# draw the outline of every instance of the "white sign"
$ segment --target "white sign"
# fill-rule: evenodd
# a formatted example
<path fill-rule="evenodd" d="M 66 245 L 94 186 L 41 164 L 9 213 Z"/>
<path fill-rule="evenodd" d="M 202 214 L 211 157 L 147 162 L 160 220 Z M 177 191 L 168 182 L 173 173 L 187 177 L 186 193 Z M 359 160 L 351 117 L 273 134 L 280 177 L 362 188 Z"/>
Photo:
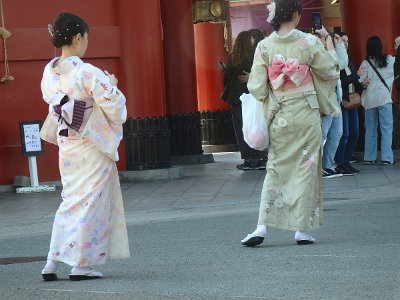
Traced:
<path fill-rule="evenodd" d="M 23 127 L 25 146 L 25 148 L 27 153 L 32 152 L 42 151 L 40 135 L 40 129 L 39 124 L 24 124 Z"/>

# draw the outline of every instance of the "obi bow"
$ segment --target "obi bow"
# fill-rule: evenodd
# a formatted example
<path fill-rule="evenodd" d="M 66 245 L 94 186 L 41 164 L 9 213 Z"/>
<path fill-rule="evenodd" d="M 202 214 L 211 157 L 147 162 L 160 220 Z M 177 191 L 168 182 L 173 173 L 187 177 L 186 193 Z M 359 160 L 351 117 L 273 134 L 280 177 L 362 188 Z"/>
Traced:
<path fill-rule="evenodd" d="M 67 95 L 62 93 L 58 93 L 52 97 L 49 102 L 49 112 L 53 121 L 56 123 L 59 123 L 58 132 L 65 131 L 69 127 L 77 131 L 79 130 L 82 124 L 85 110 L 86 103 L 84 101 L 72 100 L 70 101 Z"/>
<path fill-rule="evenodd" d="M 274 90 L 276 90 L 281 87 L 287 82 L 291 82 L 298 87 L 306 77 L 309 71 L 309 67 L 306 65 L 300 65 L 298 59 L 289 58 L 287 61 L 283 56 L 278 54 L 273 57 L 272 64 L 268 68 L 268 75 L 272 86 Z"/>

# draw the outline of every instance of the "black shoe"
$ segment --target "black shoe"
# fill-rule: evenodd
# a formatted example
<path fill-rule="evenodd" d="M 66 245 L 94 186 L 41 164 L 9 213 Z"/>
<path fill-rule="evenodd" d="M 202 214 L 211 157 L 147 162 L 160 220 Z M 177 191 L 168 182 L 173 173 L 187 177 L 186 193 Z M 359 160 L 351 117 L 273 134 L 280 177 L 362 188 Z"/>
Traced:
<path fill-rule="evenodd" d="M 353 155 L 351 158 L 352 159 L 348 162 L 352 163 L 356 163 L 360 161 Z"/>
<path fill-rule="evenodd" d="M 339 173 L 343 175 L 344 176 L 351 176 L 355 174 L 349 169 L 349 167 L 345 164 L 338 164 L 335 170 Z"/>
<path fill-rule="evenodd" d="M 352 166 L 349 162 L 347 163 L 345 163 L 345 164 L 348 169 L 348 170 L 354 174 L 358 174 L 360 171 Z"/>
<path fill-rule="evenodd" d="M 245 171 L 253 169 L 251 167 L 251 161 L 249 160 L 245 160 L 243 164 L 243 170 Z"/>
<path fill-rule="evenodd" d="M 312 244 L 315 242 L 312 240 L 299 240 L 295 242 L 298 244 L 296 245 L 307 245 Z"/>
<path fill-rule="evenodd" d="M 364 159 L 364 164 L 367 165 L 372 165 L 376 163 L 376 160 L 371 161 L 365 160 Z"/>
<path fill-rule="evenodd" d="M 324 169 L 322 169 L 322 178 L 334 178 L 343 176 L 344 175 L 334 170 L 327 168 Z"/>
<path fill-rule="evenodd" d="M 56 281 L 57 279 L 57 274 L 55 273 L 42 273 L 42 277 L 44 281 Z"/>
<path fill-rule="evenodd" d="M 260 170 L 265 170 L 266 168 L 266 161 L 264 159 L 260 159 L 258 162 L 258 164 L 257 169 Z"/>
<path fill-rule="evenodd" d="M 243 170 L 244 164 L 240 164 L 236 165 L 236 168 L 239 170 Z"/>
<path fill-rule="evenodd" d="M 264 238 L 265 237 L 255 236 L 251 234 L 248 234 L 241 242 L 243 246 L 252 247 L 259 245 L 263 242 Z"/>
<path fill-rule="evenodd" d="M 387 161 L 381 161 L 381 165 L 394 165 L 395 164 L 394 160 L 393 162 Z"/>

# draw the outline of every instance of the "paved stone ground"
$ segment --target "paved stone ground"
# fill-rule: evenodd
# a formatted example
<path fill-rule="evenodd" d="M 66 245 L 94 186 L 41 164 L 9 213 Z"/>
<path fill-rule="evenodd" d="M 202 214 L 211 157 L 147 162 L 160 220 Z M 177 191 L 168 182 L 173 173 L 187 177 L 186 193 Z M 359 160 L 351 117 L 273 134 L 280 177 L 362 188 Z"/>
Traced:
<path fill-rule="evenodd" d="M 122 184 L 130 241 L 134 253 L 130 260 L 112 261 L 99 269 L 105 273 L 105 278 L 97 281 L 72 283 L 67 279 L 69 269 L 64 265 L 60 272 L 61 281 L 48 284 L 41 282 L 40 273 L 43 262 L 0 265 L 0 299 L 367 299 L 400 299 L 400 236 L 398 231 L 400 223 L 400 166 L 367 166 L 355 164 L 362 171 L 358 175 L 324 180 L 325 210 L 325 224 L 315 234 L 319 242 L 309 247 L 299 247 L 294 244 L 291 232 L 272 230 L 263 245 L 254 249 L 246 249 L 240 245 L 240 239 L 254 228 L 257 217 L 259 197 L 265 175 L 264 171 L 239 171 L 234 168 L 240 161 L 238 153 L 217 154 L 213 164 L 183 166 L 184 178 L 179 180 Z M 53 193 L 27 194 L 0 193 L 0 258 L 46 256 L 52 221 L 60 200 L 58 191 Z"/>

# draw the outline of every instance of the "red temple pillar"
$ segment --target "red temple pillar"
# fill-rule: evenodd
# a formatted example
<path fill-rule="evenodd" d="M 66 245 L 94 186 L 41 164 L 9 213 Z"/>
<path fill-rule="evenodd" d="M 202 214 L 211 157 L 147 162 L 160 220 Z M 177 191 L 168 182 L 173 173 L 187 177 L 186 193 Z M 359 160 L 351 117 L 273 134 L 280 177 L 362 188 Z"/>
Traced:
<path fill-rule="evenodd" d="M 166 106 L 167 113 L 171 114 L 197 111 L 196 75 L 194 37 L 192 14 L 193 5 L 191 0 L 161 0 L 161 9 L 162 21 L 164 36 L 164 51 Z"/>
<path fill-rule="evenodd" d="M 379 36 L 383 44 L 383 52 L 389 54 L 393 54 L 394 50 L 393 46 L 394 38 L 400 34 L 398 13 L 400 4 L 398 0 L 390 0 L 380 1 L 378 6 L 376 1 L 372 0 L 353 0 L 349 1 L 340 1 L 343 29 L 349 36 L 350 43 L 349 48 L 351 58 L 353 59 L 357 67 L 365 57 L 366 53 L 366 43 L 368 38 L 375 35 Z"/>
<path fill-rule="evenodd" d="M 119 66 L 120 82 L 121 88 L 126 96 L 128 113 L 129 117 L 146 117 L 165 115 L 166 111 L 164 83 L 163 44 L 160 1 L 158 0 L 135 1 L 127 0 L 116 0 L 117 21 L 120 27 L 121 41 L 121 57 Z"/>
<path fill-rule="evenodd" d="M 225 50 L 224 45 L 224 27 L 223 23 L 198 23 L 194 25 L 195 39 L 196 64 L 197 82 L 198 106 L 201 111 L 225 109 L 229 109 L 229 106 L 220 99 L 220 95 L 223 89 L 223 74 L 219 68 L 218 63 L 220 60 L 226 63 L 228 54 Z"/>

